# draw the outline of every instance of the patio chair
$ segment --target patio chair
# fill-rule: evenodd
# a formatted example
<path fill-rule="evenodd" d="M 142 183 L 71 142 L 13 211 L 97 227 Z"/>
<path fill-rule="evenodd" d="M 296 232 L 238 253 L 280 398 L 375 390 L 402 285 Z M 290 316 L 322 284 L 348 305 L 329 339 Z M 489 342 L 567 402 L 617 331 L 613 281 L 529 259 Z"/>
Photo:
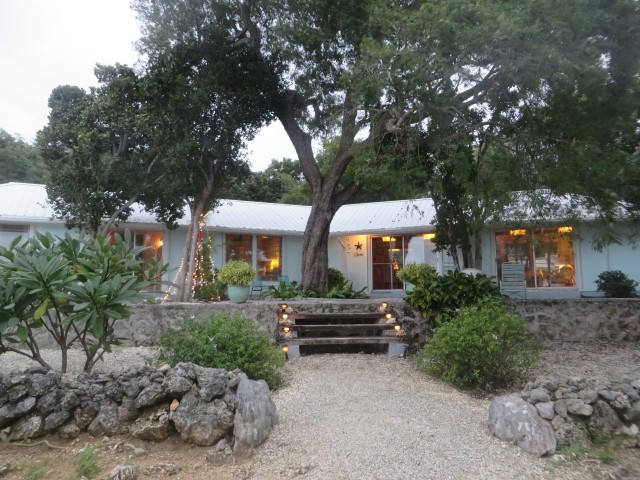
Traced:
<path fill-rule="evenodd" d="M 526 266 L 522 263 L 516 262 L 506 262 L 502 264 L 502 271 L 500 285 L 500 292 L 512 298 L 517 298 L 526 299 L 526 285 L 524 267 Z"/>
<path fill-rule="evenodd" d="M 257 294 L 257 299 L 260 299 L 262 295 L 263 290 L 263 286 L 261 277 L 258 275 L 253 281 L 251 285 L 250 298 L 252 299 L 254 294 Z"/>

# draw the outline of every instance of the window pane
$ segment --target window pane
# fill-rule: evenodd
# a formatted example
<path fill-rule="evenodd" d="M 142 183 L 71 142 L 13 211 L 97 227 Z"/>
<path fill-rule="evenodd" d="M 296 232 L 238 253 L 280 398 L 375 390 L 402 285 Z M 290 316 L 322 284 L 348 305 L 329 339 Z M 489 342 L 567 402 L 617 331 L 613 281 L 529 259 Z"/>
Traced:
<path fill-rule="evenodd" d="M 536 276 L 536 282 L 538 287 L 571 287 L 575 286 L 575 277 L 573 249 L 572 243 L 570 235 L 558 233 L 558 229 L 554 228 L 545 228 L 534 231 L 534 241 Z"/>
<path fill-rule="evenodd" d="M 282 275 L 282 237 L 272 236 L 259 236 L 257 239 L 257 269 L 259 274 L 263 280 L 272 281 L 277 281 L 279 276 Z"/>
<path fill-rule="evenodd" d="M 536 287 L 535 283 L 533 255 L 533 247 L 530 240 L 530 232 L 525 230 L 509 230 L 511 231 L 496 232 L 497 266 L 498 279 L 501 280 L 502 268 L 502 264 L 506 262 L 517 262 L 525 264 L 525 276 L 527 287 L 532 288 Z"/>
<path fill-rule="evenodd" d="M 403 267 L 405 252 L 403 236 L 392 236 L 372 237 L 372 267 L 373 289 L 379 290 L 402 289 L 404 284 L 396 277 L 397 272 Z"/>
<path fill-rule="evenodd" d="M 235 260 L 243 260 L 253 266 L 252 255 L 252 245 L 253 235 L 226 235 L 226 261 Z"/>

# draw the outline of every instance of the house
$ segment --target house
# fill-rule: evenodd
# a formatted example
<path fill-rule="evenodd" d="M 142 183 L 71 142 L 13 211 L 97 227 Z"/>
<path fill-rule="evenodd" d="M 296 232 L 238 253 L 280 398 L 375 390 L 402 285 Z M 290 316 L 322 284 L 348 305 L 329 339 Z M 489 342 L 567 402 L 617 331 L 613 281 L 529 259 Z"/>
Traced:
<path fill-rule="evenodd" d="M 371 296 L 403 295 L 403 285 L 394 274 L 405 264 L 411 262 L 431 264 L 441 272 L 451 268 L 451 258 L 433 251 L 434 227 L 431 223 L 435 213 L 431 199 L 408 200 L 345 205 L 337 213 L 331 225 L 329 245 L 329 265 L 343 272 L 357 290 L 365 286 Z M 577 298 L 583 295 L 594 295 L 597 274 L 606 270 L 620 270 L 640 282 L 640 252 L 628 245 L 611 244 L 598 251 L 592 247 L 595 232 L 588 222 L 575 227 L 559 222 L 542 224 L 538 221 L 529 228 L 509 226 L 488 225 L 482 233 L 482 272 L 499 278 L 503 262 L 519 262 L 524 264 L 527 298 Z M 233 200 L 223 200 L 218 208 L 206 217 L 202 232 L 211 239 L 213 264 L 218 267 L 230 259 L 243 259 L 254 265 L 266 284 L 276 284 L 279 276 L 287 276 L 293 281 L 301 278 L 302 237 L 311 207 Z M 0 245 L 6 246 L 19 235 L 28 236 L 40 231 L 62 236 L 66 231 L 62 221 L 53 218 L 43 185 L 8 183 L 0 185 Z M 180 266 L 189 218 L 180 219 L 177 230 L 169 230 L 157 222 L 149 213 L 136 209 L 128 221 L 117 226 L 116 231 L 131 230 L 136 245 L 149 247 L 147 254 L 169 263 L 175 270 Z M 623 232 L 632 228 L 621 222 L 616 228 Z"/>

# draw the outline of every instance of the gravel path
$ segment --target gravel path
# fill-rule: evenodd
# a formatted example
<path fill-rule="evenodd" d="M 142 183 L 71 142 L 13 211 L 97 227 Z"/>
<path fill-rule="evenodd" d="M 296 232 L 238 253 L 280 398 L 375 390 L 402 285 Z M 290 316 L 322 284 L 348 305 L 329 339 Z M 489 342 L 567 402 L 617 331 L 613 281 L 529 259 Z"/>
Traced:
<path fill-rule="evenodd" d="M 427 377 L 416 370 L 411 360 L 361 354 L 357 355 L 323 355 L 304 357 L 289 363 L 290 386 L 274 394 L 280 421 L 268 440 L 237 477 L 255 479 L 274 479 L 300 477 L 306 479 L 510 479 L 546 479 L 545 462 L 490 436 L 486 427 L 489 401 L 471 398 Z"/>

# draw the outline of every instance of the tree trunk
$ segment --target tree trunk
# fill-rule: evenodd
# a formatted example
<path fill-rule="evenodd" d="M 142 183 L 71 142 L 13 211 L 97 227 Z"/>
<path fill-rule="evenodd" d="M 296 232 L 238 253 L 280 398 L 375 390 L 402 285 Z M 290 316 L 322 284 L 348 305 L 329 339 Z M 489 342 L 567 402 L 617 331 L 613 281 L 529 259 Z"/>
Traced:
<path fill-rule="evenodd" d="M 306 226 L 303 240 L 302 257 L 302 283 L 305 288 L 318 288 L 322 294 L 328 290 L 328 250 L 329 228 L 334 215 L 331 210 L 331 206 L 327 201 L 323 202 L 314 201 L 314 203 Z"/>
<path fill-rule="evenodd" d="M 477 229 L 474 235 L 474 250 L 475 250 L 473 267 L 480 270 L 482 269 L 482 231 Z"/>

